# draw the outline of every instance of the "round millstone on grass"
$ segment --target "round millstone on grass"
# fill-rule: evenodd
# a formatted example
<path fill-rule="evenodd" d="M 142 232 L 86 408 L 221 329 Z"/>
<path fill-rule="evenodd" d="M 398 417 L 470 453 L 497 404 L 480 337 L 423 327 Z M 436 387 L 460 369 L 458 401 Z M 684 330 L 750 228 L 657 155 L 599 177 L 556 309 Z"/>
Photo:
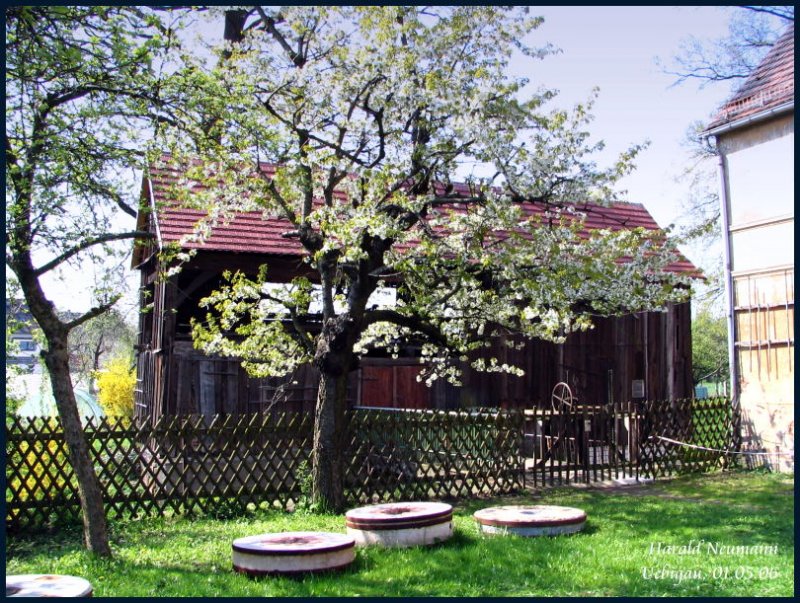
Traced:
<path fill-rule="evenodd" d="M 375 545 L 389 547 L 427 546 L 442 542 L 450 538 L 453 532 L 452 506 L 446 503 L 426 502 L 399 502 L 366 506 L 350 510 L 346 514 L 347 533 L 353 537 L 359 546 Z"/>
<path fill-rule="evenodd" d="M 91 597 L 93 592 L 92 584 L 84 578 L 66 575 L 40 574 L 29 574 L 25 575 L 6 575 L 6 597 Z"/>
<path fill-rule="evenodd" d="M 283 532 L 265 534 L 240 538 L 233 541 L 233 567 L 235 571 L 252 576 L 297 574 L 329 571 L 343 569 L 355 560 L 355 542 L 353 538 L 343 534 L 324 532 Z"/>
<path fill-rule="evenodd" d="M 475 512 L 473 516 L 480 526 L 481 531 L 488 534 L 513 534 L 530 537 L 541 536 L 552 536 L 576 533 L 584 528 L 587 518 L 586 513 L 581 509 L 569 507 L 541 505 L 534 506 L 502 506 L 488 508 Z"/>

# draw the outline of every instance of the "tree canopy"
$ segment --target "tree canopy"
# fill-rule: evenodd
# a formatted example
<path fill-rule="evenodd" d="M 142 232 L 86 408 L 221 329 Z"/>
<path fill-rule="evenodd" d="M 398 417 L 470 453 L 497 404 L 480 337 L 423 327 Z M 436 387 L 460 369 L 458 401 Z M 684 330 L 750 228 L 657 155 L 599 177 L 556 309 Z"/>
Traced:
<path fill-rule="evenodd" d="M 692 361 L 693 379 L 696 385 L 705 381 L 718 382 L 726 382 L 729 378 L 728 337 L 726 320 L 724 316 L 715 315 L 710 307 L 704 306 L 699 309 L 692 323 Z"/>
<path fill-rule="evenodd" d="M 143 7 L 11 7 L 6 11 L 6 211 L 7 261 L 46 340 L 45 359 L 83 496 L 92 476 L 69 378 L 67 334 L 110 308 L 119 292 L 112 286 L 98 288 L 96 305 L 68 322 L 60 320 L 42 287 L 40 278 L 72 262 L 106 261 L 113 243 L 148 236 L 132 229 L 118 229 L 114 214 L 134 215 L 134 199 L 119 184 L 120 170 L 147 166 L 144 139 L 154 137 L 185 176 L 175 187 L 175 200 L 208 209 L 209 217 L 194 236 L 202 241 L 213 224 L 246 209 L 285 220 L 287 237 L 299 241 L 310 275 L 268 288 L 269 266 L 258 275 L 231 275 L 228 285 L 207 299 L 208 318 L 194 325 L 195 342 L 206 351 L 242 357 L 253 374 L 278 375 L 311 361 L 321 373 L 315 425 L 313 482 L 315 500 L 338 510 L 342 504 L 341 449 L 346 378 L 362 354 L 377 346 L 394 350 L 405 341 L 419 345 L 429 381 L 442 376 L 457 383 L 462 364 L 496 332 L 560 341 L 572 331 L 590 328 L 594 316 L 653 309 L 686 298 L 688 278 L 667 269 L 676 257 L 675 243 L 664 232 L 627 228 L 587 231 L 585 217 L 615 199 L 615 183 L 631 170 L 640 145 L 624 150 L 613 165 L 600 168 L 593 159 L 602 144 L 590 140 L 591 99 L 569 111 L 549 106 L 556 93 L 543 87 L 528 92 L 528 79 L 509 77 L 507 68 L 514 55 L 545 59 L 552 47 L 530 45 L 542 20 L 517 7 L 211 7 L 205 11 L 227 39 L 212 57 L 180 48 L 176 29 L 166 24 L 176 13 Z M 476 369 L 519 373 L 519 369 L 479 355 L 472 363 Z M 110 553 L 99 528 L 86 533 L 97 552 Z M 373 294 L 385 286 L 397 290 L 394 303 L 376 302 Z"/>
<path fill-rule="evenodd" d="M 133 358 L 135 339 L 135 332 L 125 321 L 124 317 L 114 307 L 110 310 L 81 325 L 72 332 L 70 338 L 70 362 L 73 373 L 88 382 L 89 391 L 93 394 L 97 394 L 96 373 L 114 358 L 120 358 L 126 360 L 129 366 Z"/>
<path fill-rule="evenodd" d="M 534 49 L 520 42 L 541 23 L 521 11 L 483 7 L 427 9 L 387 8 L 305 8 L 253 11 L 246 35 L 218 76 L 232 95 L 234 110 L 218 120 L 230 151 L 224 160 L 218 155 L 188 167 L 189 178 L 210 183 L 204 203 L 214 204 L 215 220 L 253 207 L 287 220 L 321 277 L 322 317 L 308 315 L 312 282 L 302 279 L 268 293 L 241 274 L 207 303 L 220 313 L 194 329 L 205 350 L 245 357 L 259 374 L 283 373 L 316 357 L 318 339 L 309 332 L 309 322 L 356 314 L 360 335 L 354 343 L 358 351 L 415 337 L 424 339 L 423 355 L 444 374 L 455 375 L 452 361 L 483 342 L 483 334 L 499 326 L 530 336 L 557 340 L 574 330 L 589 327 L 591 315 L 660 307 L 680 277 L 662 270 L 674 257 L 662 235 L 629 229 L 583 234 L 579 207 L 586 200 L 601 205 L 613 197 L 613 182 L 628 172 L 637 148 L 630 149 L 609 169 L 601 170 L 591 161 L 588 106 L 577 106 L 574 112 L 542 109 L 554 92 L 542 90 L 525 100 L 519 98 L 525 80 L 508 78 L 504 70 L 515 49 L 530 56 L 546 56 L 548 47 Z M 368 295 L 385 283 L 398 286 L 398 302 L 393 308 L 367 308 Z M 463 166 L 478 163 L 492 166 L 489 177 L 466 176 L 466 187 L 453 185 Z M 273 179 L 260 177 L 259 158 L 277 166 Z M 525 203 L 545 207 L 545 213 L 530 217 L 524 210 Z M 285 311 L 292 321 L 270 320 Z"/>
<path fill-rule="evenodd" d="M 152 137 L 152 117 L 160 103 L 159 71 L 170 31 L 149 11 L 129 7 L 13 7 L 6 10 L 6 209 L 7 263 L 19 274 L 24 256 L 31 254 L 33 275 L 38 278 L 53 273 L 68 264 L 78 262 L 84 272 L 91 263 L 108 267 L 110 253 L 126 253 L 131 244 L 113 247 L 114 241 L 129 240 L 143 234 L 119 228 L 118 213 L 135 217 L 138 192 L 130 186 L 132 178 L 122 177 L 145 162 L 141 136 Z M 106 277 L 120 270 L 113 270 L 98 284 L 95 299 L 104 306 L 118 295 L 118 285 Z"/>

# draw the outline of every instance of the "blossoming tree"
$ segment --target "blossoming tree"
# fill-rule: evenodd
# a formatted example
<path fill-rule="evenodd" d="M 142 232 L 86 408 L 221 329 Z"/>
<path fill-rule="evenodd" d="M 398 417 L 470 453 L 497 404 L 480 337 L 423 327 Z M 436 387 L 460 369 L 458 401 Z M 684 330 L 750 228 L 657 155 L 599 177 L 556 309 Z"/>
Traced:
<path fill-rule="evenodd" d="M 532 48 L 524 43 L 542 22 L 516 7 L 330 7 L 239 8 L 226 12 L 226 44 L 217 68 L 204 76 L 215 93 L 198 98 L 201 113 L 209 116 L 206 143 L 187 149 L 194 159 L 182 166 L 187 179 L 177 190 L 210 209 L 206 228 L 240 211 L 257 209 L 287 222 L 286 234 L 300 241 L 313 276 L 270 287 L 268 265 L 257 278 L 237 274 L 206 300 L 207 318 L 194 324 L 195 344 L 206 352 L 241 357 L 252 375 L 282 375 L 309 361 L 321 372 L 315 415 L 312 498 L 322 506 L 336 510 L 344 506 L 342 464 L 346 380 L 363 354 L 375 347 L 394 349 L 409 340 L 421 346 L 427 381 L 442 377 L 458 383 L 460 367 L 470 356 L 476 369 L 519 373 L 520 369 L 474 353 L 496 332 L 559 341 L 575 330 L 591 328 L 592 316 L 656 309 L 686 297 L 685 279 L 666 270 L 676 251 L 664 233 L 632 229 L 586 232 L 585 213 L 613 199 L 615 182 L 629 172 L 639 147 L 630 148 L 608 169 L 599 169 L 591 158 L 601 145 L 588 142 L 588 106 L 578 106 L 571 112 L 544 109 L 554 92 L 540 89 L 525 97 L 527 80 L 509 77 L 506 69 L 515 53 L 543 59 L 551 47 Z M 381 287 L 396 287 L 396 302 L 382 305 L 371 297 Z M 269 178 L 260 167 L 265 160 L 276 168 Z M 173 157 L 180 162 L 180 146 L 176 140 Z"/>

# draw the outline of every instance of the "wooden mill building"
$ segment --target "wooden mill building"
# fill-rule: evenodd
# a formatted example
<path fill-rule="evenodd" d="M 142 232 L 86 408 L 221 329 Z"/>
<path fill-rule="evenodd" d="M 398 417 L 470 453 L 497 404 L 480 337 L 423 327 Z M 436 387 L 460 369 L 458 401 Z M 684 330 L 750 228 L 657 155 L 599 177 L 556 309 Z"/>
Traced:
<path fill-rule="evenodd" d="M 169 187 L 178 181 L 178 173 L 157 166 L 144 181 L 138 228 L 153 233 L 152 243 L 134 248 L 133 267 L 141 272 L 142 309 L 138 347 L 137 417 L 183 414 L 251 413 L 268 407 L 311 412 L 316 398 L 316 376 L 312 367 L 305 365 L 288 378 L 251 379 L 236 359 L 207 356 L 192 347 L 190 319 L 205 317 L 198 302 L 220 286 L 224 270 L 255 274 L 261 264 L 268 264 L 271 281 L 285 282 L 308 271 L 299 242 L 280 236 L 289 229 L 286 221 L 264 218 L 260 212 L 241 212 L 228 222 L 214 227 L 204 244 L 182 243 L 197 251 L 176 275 L 164 280 L 159 250 L 182 240 L 205 215 L 203 211 L 181 207 L 169 198 Z M 531 407 L 550 404 L 551 391 L 558 382 L 568 382 L 579 402 L 600 403 L 641 399 L 674 399 L 692 395 L 690 306 L 688 302 L 653 312 L 597 320 L 594 330 L 572 335 L 561 345 L 534 340 L 521 350 L 512 349 L 497 340 L 492 351 L 502 361 L 514 363 L 526 370 L 524 377 L 465 371 L 460 388 L 438 381 L 430 388 L 416 380 L 420 367 L 418 351 L 410 347 L 398 360 L 376 355 L 365 357 L 350 377 L 349 398 L 351 405 L 398 408 Z M 617 203 L 609 207 L 594 207 L 587 220 L 587 228 L 659 228 L 646 209 L 640 204 Z M 677 257 L 670 270 L 696 273 L 694 265 Z"/>

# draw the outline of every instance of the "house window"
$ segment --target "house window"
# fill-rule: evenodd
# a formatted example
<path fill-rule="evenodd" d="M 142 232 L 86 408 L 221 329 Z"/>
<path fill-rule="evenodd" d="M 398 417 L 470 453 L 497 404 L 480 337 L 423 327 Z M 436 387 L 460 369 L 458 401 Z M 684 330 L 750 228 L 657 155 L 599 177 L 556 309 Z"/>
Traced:
<path fill-rule="evenodd" d="M 19 340 L 19 347 L 21 351 L 25 351 L 29 352 L 36 351 L 37 349 L 36 343 L 32 340 Z"/>

